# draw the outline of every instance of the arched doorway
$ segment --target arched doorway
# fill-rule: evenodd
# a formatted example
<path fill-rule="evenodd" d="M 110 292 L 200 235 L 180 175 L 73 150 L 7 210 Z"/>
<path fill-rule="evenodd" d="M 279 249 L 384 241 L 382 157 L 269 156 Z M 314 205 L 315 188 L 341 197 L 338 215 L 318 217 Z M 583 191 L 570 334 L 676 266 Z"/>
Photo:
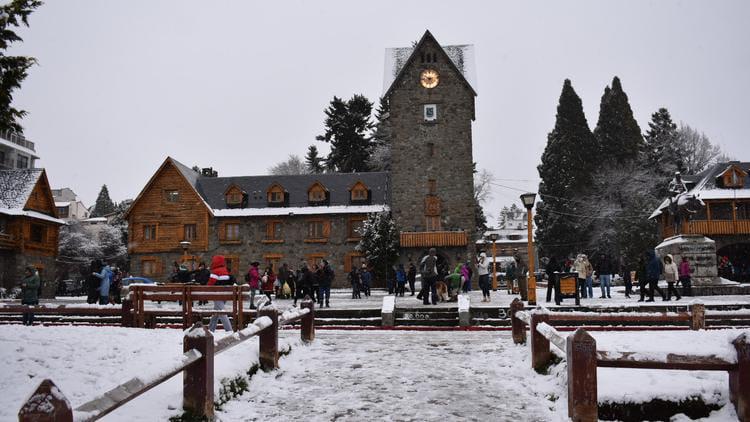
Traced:
<path fill-rule="evenodd" d="M 731 244 L 724 246 L 717 250 L 717 267 L 719 276 L 731 280 L 746 283 L 750 283 L 750 242 L 740 242 Z"/>

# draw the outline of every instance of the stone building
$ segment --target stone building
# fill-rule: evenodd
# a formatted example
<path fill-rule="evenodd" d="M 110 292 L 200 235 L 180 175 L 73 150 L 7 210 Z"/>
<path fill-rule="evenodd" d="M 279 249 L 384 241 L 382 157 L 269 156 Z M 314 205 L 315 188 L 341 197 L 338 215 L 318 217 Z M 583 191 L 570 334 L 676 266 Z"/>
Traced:
<path fill-rule="evenodd" d="M 199 173 L 168 157 L 127 211 L 130 234 L 131 273 L 163 280 L 170 274 L 172 262 L 186 259 L 209 261 L 211 255 L 222 254 L 228 258 L 235 274 L 244 273 L 251 261 L 264 261 L 268 265 L 286 262 L 296 269 L 300 260 L 318 262 L 325 257 L 338 273 L 335 285 L 346 285 L 345 272 L 362 261 L 362 255 L 354 249 L 359 240 L 357 229 L 369 213 L 389 209 L 400 228 L 401 262 L 416 261 L 431 247 L 438 247 L 440 260 L 452 263 L 474 252 L 475 227 L 473 189 L 472 124 L 474 113 L 473 47 L 467 45 L 441 47 L 428 30 L 414 47 L 386 49 L 385 95 L 390 102 L 391 146 L 391 172 L 355 173 L 336 173 L 290 176 L 217 177 L 214 172 Z"/>

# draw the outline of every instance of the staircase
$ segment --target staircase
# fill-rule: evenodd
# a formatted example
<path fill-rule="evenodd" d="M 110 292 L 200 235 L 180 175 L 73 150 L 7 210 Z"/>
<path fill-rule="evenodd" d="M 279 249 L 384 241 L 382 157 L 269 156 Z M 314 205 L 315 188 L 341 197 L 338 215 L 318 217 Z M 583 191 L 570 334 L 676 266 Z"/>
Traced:
<path fill-rule="evenodd" d="M 404 308 L 395 308 L 395 326 L 415 326 L 452 327 L 459 325 L 458 307 L 447 308 L 430 306 L 415 307 L 406 309 Z"/>

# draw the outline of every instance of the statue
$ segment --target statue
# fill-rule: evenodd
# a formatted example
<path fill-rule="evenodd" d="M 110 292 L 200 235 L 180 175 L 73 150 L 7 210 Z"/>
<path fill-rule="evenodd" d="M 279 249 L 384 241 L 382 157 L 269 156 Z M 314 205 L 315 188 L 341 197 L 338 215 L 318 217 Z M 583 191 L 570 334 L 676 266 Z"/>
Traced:
<path fill-rule="evenodd" d="M 673 217 L 674 225 L 674 235 L 681 234 L 682 222 L 684 221 L 689 222 L 692 216 L 698 212 L 705 204 L 694 194 L 688 195 L 688 191 L 684 182 L 681 178 L 680 172 L 675 172 L 675 176 L 669 184 L 668 189 L 670 194 L 669 201 L 670 199 L 669 210 Z"/>

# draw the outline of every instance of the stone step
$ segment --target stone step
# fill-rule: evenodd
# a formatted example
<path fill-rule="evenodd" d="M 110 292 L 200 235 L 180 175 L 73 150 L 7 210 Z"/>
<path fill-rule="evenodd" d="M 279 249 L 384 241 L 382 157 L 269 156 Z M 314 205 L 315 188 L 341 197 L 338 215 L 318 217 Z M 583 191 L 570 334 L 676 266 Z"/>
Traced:
<path fill-rule="evenodd" d="M 458 319 L 444 319 L 423 319 L 419 320 L 411 319 L 396 319 L 395 324 L 397 326 L 458 326 Z"/>

